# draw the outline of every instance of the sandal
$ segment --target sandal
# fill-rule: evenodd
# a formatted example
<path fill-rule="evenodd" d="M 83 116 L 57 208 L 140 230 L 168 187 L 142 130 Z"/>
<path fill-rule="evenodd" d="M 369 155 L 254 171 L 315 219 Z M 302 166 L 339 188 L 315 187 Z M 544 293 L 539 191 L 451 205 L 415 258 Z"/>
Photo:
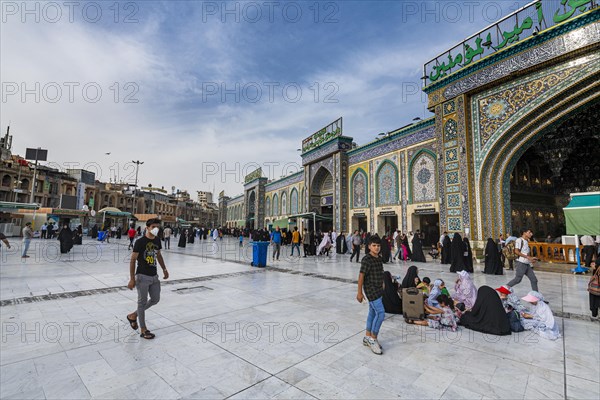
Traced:
<path fill-rule="evenodd" d="M 410 319 L 405 319 L 405 322 L 408 324 L 414 324 L 414 320 Z"/>
<path fill-rule="evenodd" d="M 138 329 L 138 325 L 136 319 L 130 319 L 128 315 L 127 314 L 126 318 L 128 321 L 130 325 L 133 330 L 137 330 Z"/>
<path fill-rule="evenodd" d="M 155 334 L 152 333 L 148 330 L 147 330 L 141 334 L 140 337 L 147 339 L 153 339 L 155 338 Z"/>

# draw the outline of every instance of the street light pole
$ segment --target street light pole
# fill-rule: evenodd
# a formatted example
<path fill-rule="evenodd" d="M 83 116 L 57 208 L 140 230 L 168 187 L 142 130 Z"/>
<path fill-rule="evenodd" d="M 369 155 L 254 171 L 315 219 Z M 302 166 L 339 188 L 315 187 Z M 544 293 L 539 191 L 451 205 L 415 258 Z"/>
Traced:
<path fill-rule="evenodd" d="M 138 178 L 139 166 L 144 163 L 138 160 L 136 161 L 132 161 L 136 166 L 135 186 L 133 192 L 133 200 L 132 217 L 135 216 L 136 210 L 136 203 L 137 205 L 136 196 L 137 186 L 138 182 Z"/>
<path fill-rule="evenodd" d="M 35 158 L 34 171 L 32 185 L 31 191 L 30 198 L 29 202 L 32 203 L 34 202 L 34 198 L 35 184 L 37 177 L 37 171 L 38 157 L 38 153 L 40 149 L 42 148 L 38 147 L 35 152 Z"/>

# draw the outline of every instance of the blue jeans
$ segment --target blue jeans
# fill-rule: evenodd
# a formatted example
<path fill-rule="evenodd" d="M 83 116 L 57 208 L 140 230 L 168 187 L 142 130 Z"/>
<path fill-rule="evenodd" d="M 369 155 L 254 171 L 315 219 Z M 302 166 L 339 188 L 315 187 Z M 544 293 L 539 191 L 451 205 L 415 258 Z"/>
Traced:
<path fill-rule="evenodd" d="M 23 246 L 22 257 L 26 256 L 30 245 L 31 239 L 23 239 Z"/>
<path fill-rule="evenodd" d="M 298 253 L 299 257 L 301 255 L 300 252 L 300 244 L 298 243 L 292 243 L 292 247 L 291 254 L 293 257 L 294 253 L 294 248 L 297 248 L 298 249 Z"/>
<path fill-rule="evenodd" d="M 385 312 L 382 300 L 382 296 L 377 299 L 369 302 L 369 311 L 366 326 L 366 330 L 377 336 L 385 317 Z"/>

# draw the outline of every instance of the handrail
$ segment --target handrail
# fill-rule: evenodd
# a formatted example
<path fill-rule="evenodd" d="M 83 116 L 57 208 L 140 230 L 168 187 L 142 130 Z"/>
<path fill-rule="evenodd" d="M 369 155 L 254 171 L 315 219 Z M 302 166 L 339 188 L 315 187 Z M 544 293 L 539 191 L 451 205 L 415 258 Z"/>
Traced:
<path fill-rule="evenodd" d="M 538 258 L 540 261 L 552 263 L 556 263 L 577 264 L 576 257 L 576 245 L 566 245 L 555 243 L 529 242 L 530 251 L 530 255 Z"/>

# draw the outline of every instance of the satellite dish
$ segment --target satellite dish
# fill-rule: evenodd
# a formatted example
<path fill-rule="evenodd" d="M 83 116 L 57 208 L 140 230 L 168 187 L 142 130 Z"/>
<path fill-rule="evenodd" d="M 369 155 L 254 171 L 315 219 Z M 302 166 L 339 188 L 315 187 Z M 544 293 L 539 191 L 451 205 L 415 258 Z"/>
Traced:
<path fill-rule="evenodd" d="M 91 213 L 92 218 L 93 217 L 96 215 L 96 211 L 95 210 L 91 210 L 90 215 Z"/>

